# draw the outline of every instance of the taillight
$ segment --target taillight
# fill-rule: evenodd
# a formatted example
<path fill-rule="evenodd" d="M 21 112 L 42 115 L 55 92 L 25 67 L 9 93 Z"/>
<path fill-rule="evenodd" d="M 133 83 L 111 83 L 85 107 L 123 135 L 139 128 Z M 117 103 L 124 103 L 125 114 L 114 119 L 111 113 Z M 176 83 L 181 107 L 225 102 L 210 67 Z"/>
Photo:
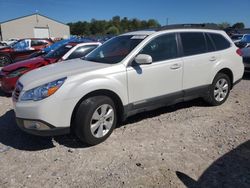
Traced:
<path fill-rule="evenodd" d="M 237 49 L 236 52 L 239 56 L 243 56 L 242 50 L 241 49 Z"/>

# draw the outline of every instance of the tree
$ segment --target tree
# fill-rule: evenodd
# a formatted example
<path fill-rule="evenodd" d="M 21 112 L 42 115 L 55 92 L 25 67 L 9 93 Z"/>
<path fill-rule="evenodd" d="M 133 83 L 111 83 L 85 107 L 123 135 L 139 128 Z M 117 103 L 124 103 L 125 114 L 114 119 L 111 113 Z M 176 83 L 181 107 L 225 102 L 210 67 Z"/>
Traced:
<path fill-rule="evenodd" d="M 242 22 L 239 22 L 235 23 L 232 27 L 236 29 L 244 29 L 245 27 L 244 23 Z"/>
<path fill-rule="evenodd" d="M 98 35 L 112 34 L 116 35 L 121 33 L 130 31 L 135 30 L 150 28 L 155 27 L 159 27 L 160 25 L 157 21 L 153 19 L 145 20 L 140 20 L 135 18 L 133 19 L 129 19 L 126 17 L 120 18 L 120 16 L 115 16 L 110 20 L 99 20 L 93 19 L 89 22 L 85 21 L 84 22 L 80 21 L 73 23 L 67 23 L 70 27 L 71 33 L 73 35 L 85 35 L 83 36 Z"/>
<path fill-rule="evenodd" d="M 220 29 L 225 29 L 229 27 L 230 27 L 230 23 L 226 22 L 222 22 L 222 23 L 217 24 Z"/>
<path fill-rule="evenodd" d="M 112 26 L 108 28 L 106 32 L 106 34 L 114 35 L 118 35 L 119 33 L 119 31 L 117 27 L 116 26 Z"/>

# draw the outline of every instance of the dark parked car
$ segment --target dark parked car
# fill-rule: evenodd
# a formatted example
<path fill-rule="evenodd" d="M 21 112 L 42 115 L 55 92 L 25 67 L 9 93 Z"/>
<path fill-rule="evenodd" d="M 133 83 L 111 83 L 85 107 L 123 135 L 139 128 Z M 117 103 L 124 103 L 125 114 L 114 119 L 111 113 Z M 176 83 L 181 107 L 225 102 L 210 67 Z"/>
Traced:
<path fill-rule="evenodd" d="M 39 51 L 44 48 L 54 43 L 53 42 L 53 41 L 49 39 L 22 39 L 10 46 L 5 47 L 0 49 L 0 67 L 2 67 L 10 64 L 14 62 L 22 60 L 30 56 L 30 54 L 35 53 L 33 52 Z"/>

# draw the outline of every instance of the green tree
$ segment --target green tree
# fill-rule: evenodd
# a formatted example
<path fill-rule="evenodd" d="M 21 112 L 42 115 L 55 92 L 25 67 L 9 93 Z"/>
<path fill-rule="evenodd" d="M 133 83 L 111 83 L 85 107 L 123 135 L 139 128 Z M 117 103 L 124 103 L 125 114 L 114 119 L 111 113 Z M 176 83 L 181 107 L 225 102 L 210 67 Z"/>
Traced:
<path fill-rule="evenodd" d="M 106 34 L 117 35 L 119 34 L 119 30 L 116 26 L 112 26 L 108 28 L 106 32 Z"/>
<path fill-rule="evenodd" d="M 229 27 L 230 27 L 230 23 L 226 22 L 222 22 L 222 23 L 217 24 L 220 29 L 225 29 Z"/>
<path fill-rule="evenodd" d="M 232 25 L 232 27 L 236 29 L 244 29 L 245 27 L 244 23 L 242 22 L 238 22 Z"/>

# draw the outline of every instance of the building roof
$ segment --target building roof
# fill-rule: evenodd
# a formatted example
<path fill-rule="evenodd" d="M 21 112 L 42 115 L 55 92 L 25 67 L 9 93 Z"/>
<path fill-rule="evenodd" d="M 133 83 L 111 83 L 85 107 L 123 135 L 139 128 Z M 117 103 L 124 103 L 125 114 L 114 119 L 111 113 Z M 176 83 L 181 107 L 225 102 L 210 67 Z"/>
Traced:
<path fill-rule="evenodd" d="M 20 19 L 27 17 L 34 16 L 34 15 L 38 15 L 46 18 L 54 21 L 62 24 L 68 26 L 68 25 L 64 23 L 57 20 L 53 19 L 41 14 L 37 13 L 33 13 L 33 14 L 23 16 L 12 19 L 2 22 L 0 22 L 0 24 L 6 23 L 12 21 Z"/>

